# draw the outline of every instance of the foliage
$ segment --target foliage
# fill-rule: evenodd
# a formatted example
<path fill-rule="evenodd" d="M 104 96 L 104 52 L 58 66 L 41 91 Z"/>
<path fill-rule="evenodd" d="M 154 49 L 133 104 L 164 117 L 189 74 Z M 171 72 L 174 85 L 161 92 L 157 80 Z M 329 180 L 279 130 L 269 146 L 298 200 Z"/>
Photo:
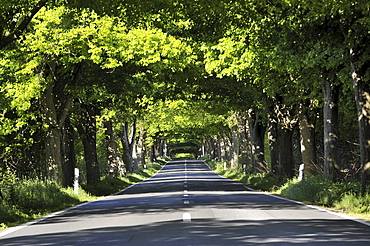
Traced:
<path fill-rule="evenodd" d="M 195 158 L 194 155 L 195 154 L 187 153 L 177 153 L 176 155 L 175 153 L 174 159 L 193 159 Z"/>
<path fill-rule="evenodd" d="M 16 185 L 14 188 L 13 194 L 10 198 L 10 203 L 17 206 L 24 211 L 35 213 L 49 211 L 53 209 L 59 209 L 70 206 L 77 203 L 79 201 L 69 196 L 65 193 L 61 191 L 61 187 L 54 182 L 46 181 L 36 179 L 34 180 L 25 180 Z"/>
<path fill-rule="evenodd" d="M 81 189 L 79 191 L 79 195 L 74 194 L 73 188 L 62 188 L 56 183 L 48 181 L 43 181 L 39 179 L 22 180 L 12 184 L 11 189 L 6 190 L 3 193 L 3 197 L 0 202 L 0 229 L 5 229 L 8 227 L 31 220 L 49 213 L 87 201 L 95 199 L 95 197 L 91 196 Z"/>
<path fill-rule="evenodd" d="M 170 143 L 176 143 L 176 140 L 190 141 L 194 140 L 199 143 L 204 137 L 217 134 L 221 129 L 225 128 L 226 122 L 225 117 L 228 113 L 222 105 L 216 104 L 208 104 L 197 101 L 194 102 L 182 100 L 172 100 L 174 101 L 159 102 L 149 107 L 144 122 L 147 130 L 148 136 L 153 138 L 164 137 Z"/>
<path fill-rule="evenodd" d="M 102 177 L 98 183 L 92 185 L 82 184 L 82 186 L 86 191 L 95 196 L 105 196 L 113 194 L 133 184 L 141 181 L 154 175 L 156 171 L 160 169 L 161 165 L 157 164 L 149 164 L 146 169 L 142 168 L 138 169 L 135 173 L 131 173 L 124 177 L 114 177 L 109 175 Z"/>
<path fill-rule="evenodd" d="M 126 178 L 107 176 L 109 175 L 102 177 L 98 183 L 90 185 L 84 184 L 82 184 L 82 187 L 87 191 L 92 194 L 96 196 L 105 196 L 110 195 L 119 191 L 125 188 L 131 184 L 130 180 Z"/>
<path fill-rule="evenodd" d="M 0 179 L 0 187 L 1 199 L 2 201 L 6 200 L 10 200 L 14 193 L 14 188 L 18 183 L 18 179 L 15 173 L 10 170 L 12 169 L 8 168 L 5 170 L 4 171 L 1 167 L 0 169 L 0 174 L 2 177 L 2 179 Z"/>
<path fill-rule="evenodd" d="M 363 1 L 329 1 L 263 0 L 221 1 L 199 0 L 170 1 L 160 0 L 122 1 L 112 0 L 100 1 L 70 0 L 66 1 L 10 0 L 0 4 L 0 156 L 3 168 L 12 167 L 0 171 L 3 178 L 0 182 L 3 195 L 1 217 L 22 217 L 25 210 L 50 210 L 58 199 L 66 198 L 58 185 L 36 179 L 17 182 L 22 175 L 44 177 L 46 172 L 42 160 L 45 140 L 41 126 L 48 127 L 41 119 L 40 101 L 45 88 L 53 87 L 54 107 L 63 112 L 66 94 L 71 97 L 72 124 L 76 124 L 81 111 L 77 101 L 96 105 L 98 121 L 111 120 L 115 125 L 114 132 L 118 134 L 124 123 L 138 117 L 140 127 L 149 147 L 159 140 L 165 140 L 169 143 L 202 142 L 204 138 L 228 133 L 234 111 L 245 112 L 251 108 L 258 108 L 266 119 L 266 99 L 280 98 L 277 108 L 295 109 L 302 100 L 311 100 L 310 109 L 319 108 L 323 105 L 321 82 L 328 79 L 333 85 L 341 84 L 339 116 L 340 138 L 342 142 L 348 141 L 357 142 L 353 135 L 357 131 L 355 107 L 350 72 L 349 50 L 353 50 L 357 59 L 356 64 L 368 70 L 370 17 L 369 12 L 370 3 Z M 281 194 L 307 202 L 329 205 L 336 204 L 344 209 L 354 204 L 365 212 L 368 198 L 357 196 L 357 185 L 350 183 L 333 183 L 319 177 L 311 177 L 301 182 L 290 180 L 280 190 Z M 266 190 L 275 190 L 285 182 L 285 178 L 263 173 L 242 175 L 240 169 L 224 169 L 224 162 L 213 164 L 219 173 Z M 96 194 L 110 194 L 149 175 L 148 170 L 140 170 L 140 174 L 130 175 L 124 178 L 103 177 L 98 185 L 85 188 Z M 355 179 L 358 168 L 358 150 L 356 142 L 350 152 L 341 147 L 342 157 L 351 162 L 342 162 L 342 170 L 351 169 L 348 173 Z M 104 129 L 98 125 L 99 165 L 106 166 Z M 296 123 L 298 112 L 278 110 L 278 123 L 291 122 Z M 84 67 L 78 80 L 71 80 L 78 66 Z M 47 7 L 37 9 L 38 14 L 31 12 L 39 1 Z M 83 161 L 82 151 L 77 151 L 76 159 Z M 14 36 L 12 45 L 4 39 Z M 370 71 L 364 71 L 364 78 L 368 80 Z M 80 167 L 83 178 L 86 170 Z M 314 117 L 321 120 L 321 112 Z M 34 195 L 40 190 L 40 196 Z"/>
<path fill-rule="evenodd" d="M 80 187 L 77 196 L 72 188 L 63 188 L 51 181 L 43 181 L 39 179 L 27 180 L 22 180 L 15 183 L 16 178 L 10 173 L 4 173 L 4 179 L 0 180 L 3 193 L 3 197 L 0 201 L 0 230 L 26 221 L 31 220 L 49 213 L 84 202 L 98 198 Z M 101 179 L 100 187 L 88 187 L 99 196 L 112 194 L 124 188 L 133 183 L 141 181 L 155 174 L 162 166 L 158 164 L 149 164 L 147 169 L 141 169 L 125 178 L 118 178 L 107 176 Z M 11 185 L 12 189 L 11 191 L 3 189 L 4 185 Z"/>
<path fill-rule="evenodd" d="M 344 194 L 340 200 L 334 203 L 335 208 L 339 209 L 346 212 L 358 214 L 370 214 L 370 194 L 368 193 L 364 194 L 363 196 L 357 193 L 351 191 Z"/>
<path fill-rule="evenodd" d="M 241 171 L 240 169 L 234 168 L 230 168 L 230 164 L 226 162 L 214 161 L 207 161 L 208 165 L 214 170 L 221 175 L 228 178 L 240 181 L 244 176 Z"/>
<path fill-rule="evenodd" d="M 255 174 L 251 174 L 246 176 L 242 179 L 241 180 L 242 182 L 252 186 L 251 188 L 255 188 L 260 189 L 264 191 L 273 191 L 279 188 L 284 184 L 285 184 L 287 180 L 283 177 L 279 177 L 279 176 L 267 173 L 259 173 Z"/>
<path fill-rule="evenodd" d="M 289 182 L 279 191 L 281 195 L 292 199 L 301 201 L 313 204 L 318 204 L 328 206 L 332 206 L 343 198 L 343 195 L 350 191 L 355 192 L 359 192 L 359 185 L 355 183 L 336 183 L 326 179 L 321 176 L 313 176 L 315 177 L 310 177 L 299 182 L 295 181 L 293 182 Z"/>
<path fill-rule="evenodd" d="M 370 214 L 370 192 L 363 195 L 360 194 L 360 183 L 336 183 L 328 180 L 320 176 L 312 176 L 299 182 L 295 179 L 288 180 L 277 176 L 265 173 L 251 174 L 243 175 L 240 170 L 227 168 L 225 171 L 223 162 L 216 162 L 209 160 L 207 162 L 211 168 L 221 175 L 228 178 L 239 181 L 254 189 L 271 192 L 277 195 L 304 202 L 311 204 L 320 205 L 348 213 L 355 214 L 361 216 Z"/>

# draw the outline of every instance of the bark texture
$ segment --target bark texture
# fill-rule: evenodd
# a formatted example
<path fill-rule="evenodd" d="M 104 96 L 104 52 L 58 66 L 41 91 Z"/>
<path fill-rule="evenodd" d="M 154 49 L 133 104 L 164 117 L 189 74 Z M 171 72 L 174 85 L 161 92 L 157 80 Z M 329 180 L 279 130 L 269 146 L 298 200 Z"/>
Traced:
<path fill-rule="evenodd" d="M 293 154 L 293 130 L 289 128 L 279 128 L 278 131 L 278 138 L 279 158 L 280 168 L 284 176 L 286 176 L 290 178 L 294 177 L 295 172 L 295 168 Z"/>
<path fill-rule="evenodd" d="M 84 148 L 84 156 L 86 168 L 86 172 L 87 184 L 96 184 L 100 179 L 100 169 L 97 156 L 96 141 L 96 107 L 92 104 L 83 104 L 82 107 L 85 111 L 84 116 L 77 125 L 77 128 L 81 138 Z"/>
<path fill-rule="evenodd" d="M 105 121 L 104 124 L 106 137 L 107 167 L 107 172 L 109 175 L 116 176 L 123 176 L 125 173 L 124 164 L 121 156 L 119 150 L 118 145 L 116 141 L 116 137 L 113 130 L 113 125 L 112 121 Z"/>
<path fill-rule="evenodd" d="M 279 161 L 279 157 L 278 136 L 278 120 L 276 112 L 277 110 L 274 102 L 272 99 L 268 99 L 268 104 L 269 102 L 268 109 L 268 139 L 270 150 L 270 155 L 271 171 L 272 173 L 280 175 L 281 173 Z"/>
<path fill-rule="evenodd" d="M 261 116 L 254 109 L 250 109 L 248 113 L 249 113 L 249 121 L 248 119 L 249 124 L 251 145 L 253 160 L 253 171 L 256 172 L 265 172 L 267 167 L 266 164 L 264 154 L 264 136 L 266 131 L 266 127 L 263 125 Z"/>
<path fill-rule="evenodd" d="M 365 72 L 370 68 L 365 65 L 361 69 L 357 66 L 355 62 L 357 60 L 355 56 L 351 64 L 352 71 L 353 85 L 356 103 L 357 109 L 358 118 L 359 134 L 359 140 L 361 161 L 361 165 L 362 175 L 361 179 L 362 181 L 362 193 L 366 193 L 366 188 L 370 179 L 370 86 L 368 81 L 365 81 L 364 76 Z M 355 55 L 351 52 L 353 56 Z"/>
<path fill-rule="evenodd" d="M 334 181 L 339 179 L 340 169 L 340 163 L 338 147 L 338 107 L 340 86 L 336 85 L 332 85 L 327 79 L 323 79 L 324 106 L 324 164 L 324 175 L 327 179 L 334 180 Z"/>
<path fill-rule="evenodd" d="M 74 142 L 75 138 L 75 135 L 73 126 L 72 126 L 69 118 L 67 118 L 62 129 L 62 142 L 63 164 L 63 185 L 66 187 L 71 187 L 73 186 L 74 176 L 74 169 L 76 166 L 76 158 Z"/>
<path fill-rule="evenodd" d="M 315 126 L 315 112 L 309 109 L 310 103 L 309 99 L 301 102 L 300 106 L 299 119 L 300 141 L 302 160 L 303 165 L 304 163 L 304 176 L 317 173 L 316 167 L 315 169 L 316 163 L 316 149 Z"/>
<path fill-rule="evenodd" d="M 126 166 L 126 168 L 127 172 L 132 173 L 137 167 L 138 163 L 136 151 L 136 124 L 136 120 L 132 123 L 130 131 L 130 126 L 128 122 L 125 122 L 121 136 L 122 146 L 123 144 L 124 150 L 124 159 Z"/>
<path fill-rule="evenodd" d="M 62 167 L 61 150 L 61 143 L 60 145 L 61 137 L 61 129 L 59 125 L 57 113 L 55 106 L 54 100 L 53 87 L 51 82 L 44 91 L 41 97 L 41 106 L 43 118 L 43 122 L 45 125 L 45 153 L 46 163 L 48 178 L 62 185 L 63 177 Z"/>

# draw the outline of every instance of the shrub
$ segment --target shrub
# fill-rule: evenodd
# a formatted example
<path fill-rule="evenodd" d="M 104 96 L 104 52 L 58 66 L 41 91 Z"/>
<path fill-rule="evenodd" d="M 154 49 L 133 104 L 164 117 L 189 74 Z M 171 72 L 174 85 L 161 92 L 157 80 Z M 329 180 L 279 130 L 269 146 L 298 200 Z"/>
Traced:
<path fill-rule="evenodd" d="M 82 184 L 83 189 L 84 189 L 91 194 L 95 196 L 104 196 L 113 194 L 119 191 L 136 182 L 139 182 L 151 176 L 157 172 L 162 166 L 161 164 L 157 163 L 151 163 L 153 164 L 148 164 L 146 169 L 140 167 L 134 174 L 129 174 L 125 177 L 116 177 L 109 175 L 102 177 L 98 183 L 92 185 Z"/>
<path fill-rule="evenodd" d="M 259 189 L 266 191 L 271 191 L 275 190 L 279 188 L 286 182 L 286 178 L 279 177 L 275 175 L 266 173 L 258 173 L 256 174 L 252 174 L 242 179 L 241 181 L 245 183 L 250 184 L 254 186 Z"/>
<path fill-rule="evenodd" d="M 100 181 L 98 183 L 90 185 L 84 184 L 82 184 L 82 187 L 88 192 L 95 196 L 105 196 L 113 194 L 123 189 L 132 183 L 129 180 L 118 177 L 108 175 L 103 177 L 102 177 Z"/>
<path fill-rule="evenodd" d="M 369 194 L 365 194 L 365 196 L 360 196 L 360 195 L 353 192 L 348 192 L 343 195 L 343 196 L 340 201 L 335 202 L 334 205 L 335 208 L 343 210 L 347 212 L 356 213 L 370 213 L 370 196 Z"/>
<path fill-rule="evenodd" d="M 14 192 L 14 188 L 18 183 L 18 179 L 16 176 L 16 174 L 9 169 L 3 170 L 1 167 L 0 169 L 0 174 L 2 177 L 0 180 L 0 185 L 1 199 L 4 201 L 8 201 L 12 199 Z"/>
<path fill-rule="evenodd" d="M 35 180 L 28 180 L 20 181 L 12 186 L 12 188 L 7 190 L 6 199 L 0 200 L 0 217 L 1 219 L 0 230 L 5 229 L 9 226 L 17 225 L 17 224 L 25 222 L 31 219 L 34 219 L 47 213 L 53 212 L 67 207 L 75 205 L 83 201 L 95 199 L 82 190 L 80 189 L 79 195 L 74 194 L 72 188 L 61 188 L 60 186 L 53 182 L 34 179 Z"/>
<path fill-rule="evenodd" d="M 354 183 L 335 183 L 326 179 L 321 176 L 314 176 L 303 180 L 299 182 L 288 182 L 280 191 L 281 195 L 292 199 L 314 204 L 318 204 L 322 205 L 331 206 L 342 199 L 343 194 L 349 191 L 358 190 L 358 185 Z"/>
<path fill-rule="evenodd" d="M 1 201 L 0 204 L 0 214 L 1 222 L 2 222 L 11 223 L 21 220 L 21 219 L 26 216 L 18 209 L 14 206 L 8 204 L 3 201 Z M 3 225 L 2 226 L 4 230 L 6 227 L 4 223 L 3 223 Z"/>

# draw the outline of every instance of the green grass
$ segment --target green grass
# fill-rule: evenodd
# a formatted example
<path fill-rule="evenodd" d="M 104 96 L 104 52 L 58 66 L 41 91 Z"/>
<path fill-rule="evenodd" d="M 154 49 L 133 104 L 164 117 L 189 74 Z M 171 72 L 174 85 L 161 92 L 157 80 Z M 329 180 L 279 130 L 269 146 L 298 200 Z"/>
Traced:
<path fill-rule="evenodd" d="M 92 185 L 82 184 L 82 187 L 88 192 L 93 195 L 98 196 L 105 196 L 113 194 L 135 183 L 139 182 L 152 176 L 161 168 L 161 164 L 149 164 L 146 169 L 142 168 L 135 171 L 135 173 L 129 174 L 123 177 L 104 176 L 97 184 Z"/>
<path fill-rule="evenodd" d="M 0 230 L 23 223 L 56 211 L 88 201 L 96 199 L 96 197 L 87 193 L 82 189 L 79 190 L 79 195 L 74 194 L 73 188 L 63 188 L 53 182 L 34 179 L 32 180 L 23 180 L 3 191 L 3 198 L 0 203 Z"/>
<path fill-rule="evenodd" d="M 224 169 L 223 163 L 217 162 L 209 162 L 209 166 L 222 176 L 241 182 L 255 189 L 269 192 L 273 194 L 295 200 L 301 201 L 310 204 L 322 206 L 333 210 L 353 215 L 360 218 L 370 220 L 370 191 L 363 196 L 360 193 L 360 184 L 355 182 L 342 183 L 329 181 L 320 175 L 310 177 L 299 182 L 297 179 L 288 179 L 265 173 L 251 174 L 243 175 L 241 169 Z"/>
<path fill-rule="evenodd" d="M 143 180 L 153 175 L 161 168 L 161 164 L 150 164 L 147 169 L 140 169 L 136 172 L 125 177 L 117 177 L 107 176 L 103 177 L 99 183 L 93 186 L 81 185 L 77 196 L 72 188 L 64 188 L 53 182 L 36 179 L 28 180 L 18 180 L 14 175 L 5 173 L 7 176 L 0 182 L 3 197 L 0 201 L 0 230 L 26 222 L 56 211 L 79 204 L 83 202 L 94 200 L 101 196 L 109 195 L 117 192 L 132 184 Z"/>

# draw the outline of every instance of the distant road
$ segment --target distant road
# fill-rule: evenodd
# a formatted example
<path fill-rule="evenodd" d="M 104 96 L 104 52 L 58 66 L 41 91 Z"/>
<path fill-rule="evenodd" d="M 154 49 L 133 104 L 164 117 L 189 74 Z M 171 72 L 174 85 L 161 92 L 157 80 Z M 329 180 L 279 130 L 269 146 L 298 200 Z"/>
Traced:
<path fill-rule="evenodd" d="M 239 183 L 218 176 L 203 161 L 170 161 L 156 175 L 117 194 L 70 209 L 35 222 L 0 233 L 0 245 L 18 246 L 33 245 L 74 245 L 78 246 L 103 245 L 113 246 L 120 245 L 145 245 L 156 246 L 173 245 L 177 246 L 200 245 L 330 245 L 370 245 L 370 227 L 365 224 L 341 217 L 335 214 L 259 192 L 251 191 Z"/>

